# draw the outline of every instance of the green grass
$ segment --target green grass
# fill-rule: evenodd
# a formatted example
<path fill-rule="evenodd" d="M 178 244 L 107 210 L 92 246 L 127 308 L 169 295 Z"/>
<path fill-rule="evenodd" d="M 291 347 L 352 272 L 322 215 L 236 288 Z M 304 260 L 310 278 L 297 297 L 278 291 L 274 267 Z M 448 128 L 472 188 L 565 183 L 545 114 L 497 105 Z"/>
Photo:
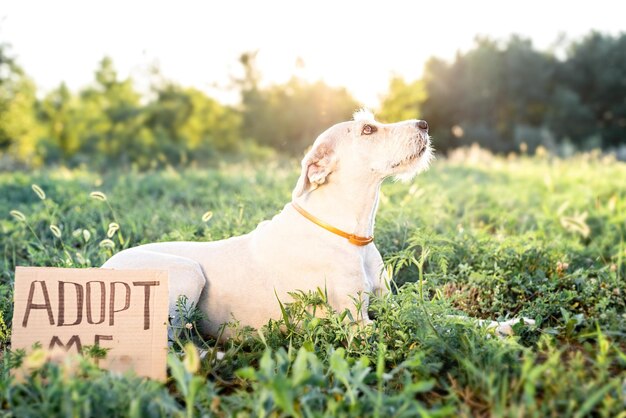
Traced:
<path fill-rule="evenodd" d="M 370 329 L 351 327 L 342 311 L 317 319 L 307 307 L 325 305 L 325 293 L 304 294 L 294 289 L 294 299 L 286 302 L 284 318 L 270 322 L 262 331 L 240 330 L 239 337 L 222 345 L 203 340 L 191 330 L 178 330 L 179 340 L 169 357 L 170 378 L 165 385 L 132 377 L 117 378 L 95 368 L 87 355 L 81 365 L 41 365 L 21 384 L 9 377 L 9 370 L 24 360 L 6 347 L 10 329 L 12 284 L 15 265 L 96 267 L 118 250 L 146 242 L 169 240 L 217 240 L 250 231 L 260 221 L 272 217 L 288 200 L 297 176 L 296 165 L 230 166 L 218 171 L 196 169 L 100 175 L 83 171 L 49 170 L 33 173 L 0 173 L 0 340 L 5 346 L 0 383 L 0 408 L 5 416 L 341 416 L 626 416 L 626 169 L 626 165 L 591 154 L 566 160 L 531 158 L 504 159 L 470 153 L 457 161 L 439 161 L 411 184 L 385 183 L 376 228 L 377 244 L 398 287 L 390 297 L 373 301 L 371 309 L 378 319 Z M 519 315 L 535 319 L 537 326 L 517 325 L 515 337 L 499 339 L 475 324 L 446 316 L 464 313 L 478 318 L 503 319 Z M 209 350 L 209 355 L 197 364 L 188 340 Z M 46 194 L 44 201 L 30 186 L 36 183 Z M 92 191 L 103 191 L 107 200 L 89 196 Z M 215 358 L 215 349 L 226 352 L 222 360 Z M 197 319 L 196 312 L 187 312 L 190 323 Z M 207 221 L 201 220 L 208 210 L 214 215 Z"/>

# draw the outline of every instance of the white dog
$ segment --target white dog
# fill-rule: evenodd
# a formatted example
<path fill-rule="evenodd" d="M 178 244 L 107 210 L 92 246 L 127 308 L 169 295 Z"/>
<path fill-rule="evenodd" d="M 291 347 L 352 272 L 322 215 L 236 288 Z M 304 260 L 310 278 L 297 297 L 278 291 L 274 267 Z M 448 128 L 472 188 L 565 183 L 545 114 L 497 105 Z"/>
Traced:
<path fill-rule="evenodd" d="M 214 242 L 174 242 L 147 244 L 120 252 L 106 262 L 104 268 L 127 269 L 148 268 L 169 270 L 170 315 L 174 313 L 177 299 L 183 295 L 202 310 L 207 318 L 200 326 L 203 333 L 216 336 L 222 325 L 234 319 L 245 325 L 260 328 L 271 318 L 278 319 L 281 313 L 277 297 L 282 301 L 289 300 L 288 291 L 326 289 L 331 306 L 340 312 L 347 308 L 353 312 L 353 317 L 368 323 L 368 293 L 388 291 L 387 279 L 380 254 L 372 240 L 380 187 L 384 179 L 391 176 L 407 180 L 427 168 L 433 157 L 426 121 L 412 120 L 390 124 L 378 123 L 368 111 L 358 111 L 352 121 L 336 124 L 320 135 L 302 161 L 302 172 L 293 192 L 291 201 L 270 221 L 264 221 L 253 231 L 245 235 Z M 355 312 L 354 297 L 364 300 L 362 312 Z M 223 338 L 230 336 L 227 330 Z"/>

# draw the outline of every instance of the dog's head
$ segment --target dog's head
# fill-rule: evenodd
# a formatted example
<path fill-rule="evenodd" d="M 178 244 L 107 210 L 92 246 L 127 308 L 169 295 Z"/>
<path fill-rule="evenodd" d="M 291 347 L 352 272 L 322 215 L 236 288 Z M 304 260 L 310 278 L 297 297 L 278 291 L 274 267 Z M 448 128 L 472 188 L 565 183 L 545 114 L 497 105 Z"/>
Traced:
<path fill-rule="evenodd" d="M 330 181 L 331 175 L 350 179 L 352 181 L 382 181 L 385 177 L 395 176 L 396 179 L 409 180 L 422 171 L 426 170 L 434 157 L 426 122 L 421 120 L 410 120 L 389 124 L 378 123 L 369 111 L 361 110 L 354 114 L 354 120 L 334 125 L 320 135 L 302 161 L 302 173 L 293 192 L 293 199 Z"/>

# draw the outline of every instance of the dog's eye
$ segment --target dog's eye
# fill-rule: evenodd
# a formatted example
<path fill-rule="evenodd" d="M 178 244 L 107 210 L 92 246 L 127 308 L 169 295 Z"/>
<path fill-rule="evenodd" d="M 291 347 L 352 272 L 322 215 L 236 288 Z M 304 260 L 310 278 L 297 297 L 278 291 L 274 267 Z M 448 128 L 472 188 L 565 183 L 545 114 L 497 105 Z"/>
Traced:
<path fill-rule="evenodd" d="M 363 126 L 362 133 L 362 134 L 367 135 L 369 135 L 377 131 L 377 128 L 371 125 L 367 124 Z"/>

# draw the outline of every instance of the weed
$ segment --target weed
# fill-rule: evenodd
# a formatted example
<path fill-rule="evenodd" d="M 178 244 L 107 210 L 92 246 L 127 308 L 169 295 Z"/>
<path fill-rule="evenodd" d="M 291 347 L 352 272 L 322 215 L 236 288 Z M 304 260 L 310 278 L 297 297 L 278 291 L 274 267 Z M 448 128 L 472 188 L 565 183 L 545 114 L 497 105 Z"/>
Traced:
<path fill-rule="evenodd" d="M 0 374 L 0 406 L 5 416 L 602 416 L 625 416 L 626 400 L 626 248 L 623 240 L 626 235 L 626 165 L 592 156 L 579 156 L 569 160 L 520 158 L 507 161 L 493 157 L 480 163 L 441 161 L 410 186 L 399 183 L 384 184 L 377 222 L 377 243 L 393 280 L 389 296 L 371 297 L 370 310 L 376 322 L 363 328 L 347 311 L 334 313 L 324 289 L 306 293 L 294 288 L 288 300 L 277 300 L 282 314 L 260 330 L 242 329 L 233 318 L 234 338 L 223 343 L 201 337 L 196 326 L 203 316 L 193 305 L 181 300 L 168 362 L 171 377 L 166 384 L 99 371 L 92 362 L 83 361 L 70 373 L 65 364 L 38 363 L 20 383 L 9 374 L 26 359 L 5 347 Z M 243 166 L 221 171 L 191 169 L 178 172 L 122 173 L 100 177 L 86 171 L 0 174 L 0 243 L 0 342 L 6 345 L 12 312 L 12 284 L 15 265 L 96 267 L 117 251 L 143 243 L 168 240 L 216 240 L 247 232 L 282 208 L 299 173 L 274 166 L 272 173 Z M 522 316 L 537 320 L 537 326 L 514 325 L 515 336 L 501 339 L 476 322 L 458 320 L 459 313 L 485 319 L 505 319 Z M 104 354 L 93 351 L 86 358 Z"/>

